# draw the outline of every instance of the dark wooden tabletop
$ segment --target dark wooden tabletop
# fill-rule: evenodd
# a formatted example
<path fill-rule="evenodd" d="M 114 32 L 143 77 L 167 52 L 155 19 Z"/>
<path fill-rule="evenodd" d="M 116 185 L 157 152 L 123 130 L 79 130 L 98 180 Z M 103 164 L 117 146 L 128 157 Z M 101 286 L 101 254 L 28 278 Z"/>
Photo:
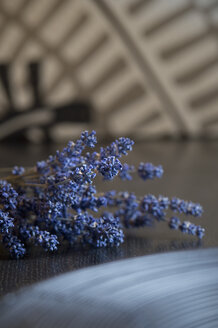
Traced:
<path fill-rule="evenodd" d="M 194 237 L 186 236 L 176 231 L 170 231 L 164 223 L 157 224 L 155 228 L 136 229 L 127 231 L 125 243 L 118 248 L 108 249 L 95 249 L 83 250 L 61 249 L 55 254 L 45 254 L 34 248 L 30 256 L 18 261 L 10 259 L 5 251 L 1 249 L 0 260 L 0 296 L 16 289 L 56 275 L 81 268 L 125 258 L 129 258 L 143 255 L 176 250 L 214 247 L 218 246 L 218 216 L 217 212 L 218 196 L 218 142 L 213 141 L 209 142 L 177 142 L 163 141 L 157 142 L 137 143 L 128 157 L 128 162 L 136 165 L 141 161 L 162 164 L 165 172 L 163 178 L 159 180 L 144 182 L 136 178 L 130 182 L 122 182 L 116 178 L 114 182 L 106 183 L 97 180 L 96 184 L 100 191 L 113 189 L 135 191 L 139 196 L 148 193 L 161 194 L 169 196 L 175 196 L 196 202 L 200 202 L 204 208 L 204 214 L 202 218 L 193 220 L 206 228 L 206 235 L 201 244 Z M 44 159 L 57 148 L 57 146 L 21 144 L 0 144 L 1 159 L 0 167 L 19 165 L 32 166 L 37 160 Z"/>

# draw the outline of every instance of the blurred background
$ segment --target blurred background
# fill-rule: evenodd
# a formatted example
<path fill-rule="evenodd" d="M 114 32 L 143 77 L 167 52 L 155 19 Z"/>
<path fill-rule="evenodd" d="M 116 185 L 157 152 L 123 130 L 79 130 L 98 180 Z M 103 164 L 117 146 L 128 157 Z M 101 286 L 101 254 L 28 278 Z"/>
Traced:
<path fill-rule="evenodd" d="M 78 135 L 84 129 L 95 129 L 102 137 L 129 136 L 142 140 L 167 138 L 212 139 L 218 138 L 218 0 L 54 0 L 0 0 L 0 141 L 12 139 L 25 139 L 35 143 L 41 143 L 46 141 L 61 142 Z"/>

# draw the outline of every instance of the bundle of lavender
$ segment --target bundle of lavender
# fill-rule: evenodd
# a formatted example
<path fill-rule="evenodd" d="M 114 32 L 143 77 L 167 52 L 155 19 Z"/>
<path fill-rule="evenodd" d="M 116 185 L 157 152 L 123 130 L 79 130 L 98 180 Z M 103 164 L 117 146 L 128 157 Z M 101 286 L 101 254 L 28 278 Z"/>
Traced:
<path fill-rule="evenodd" d="M 49 157 L 46 161 L 37 162 L 33 168 L 27 169 L 15 166 L 10 174 L 0 181 L 0 240 L 14 258 L 20 258 L 24 256 L 31 244 L 40 246 L 46 251 L 55 251 L 60 243 L 67 242 L 70 246 L 81 245 L 90 245 L 96 247 L 106 247 L 119 246 L 124 240 L 123 228 L 150 226 L 156 221 L 165 221 L 171 229 L 179 229 L 183 232 L 202 238 L 205 230 L 201 227 L 187 221 L 181 222 L 177 216 L 167 217 L 165 212 L 169 209 L 175 212 L 198 217 L 203 213 L 200 204 L 196 204 L 175 198 L 170 199 L 163 196 L 145 195 L 139 198 L 133 193 L 127 191 L 123 192 L 110 191 L 105 193 L 98 192 L 92 182 L 98 173 L 103 176 L 103 180 L 111 180 L 117 176 L 123 180 L 131 180 L 135 168 L 125 163 L 121 165 L 120 158 L 131 150 L 134 142 L 128 138 L 120 138 L 98 152 L 85 152 L 86 147 L 94 148 L 97 142 L 95 130 L 89 134 L 86 130 L 76 142 L 69 142 L 66 148 Z M 162 177 L 163 171 L 162 166 L 154 166 L 150 163 L 140 163 L 137 171 L 140 178 L 144 180 Z M 98 212 L 101 208 L 101 215 L 97 217 L 93 216 L 92 212 Z M 110 208 L 110 212 L 102 210 L 105 207 Z"/>

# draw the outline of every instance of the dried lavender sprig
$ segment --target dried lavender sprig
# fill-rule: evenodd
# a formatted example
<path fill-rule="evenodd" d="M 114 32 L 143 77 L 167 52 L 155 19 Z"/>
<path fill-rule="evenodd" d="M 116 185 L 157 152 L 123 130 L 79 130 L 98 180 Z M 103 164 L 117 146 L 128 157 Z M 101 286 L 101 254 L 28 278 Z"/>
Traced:
<path fill-rule="evenodd" d="M 203 209 L 201 205 L 197 203 L 190 202 L 182 200 L 178 198 L 174 197 L 175 198 L 172 198 L 170 203 L 170 207 L 174 212 L 183 213 L 188 215 L 192 215 L 196 217 L 198 217 L 202 215 L 203 211 Z"/>
<path fill-rule="evenodd" d="M 22 168 L 14 167 L 12 174 L 5 179 L 12 182 L 17 189 L 19 189 L 19 194 L 14 195 L 19 199 L 12 199 L 14 190 L 8 181 L 2 181 L 2 203 L 5 209 L 13 209 L 16 215 L 16 225 L 12 231 L 25 242 L 33 242 L 38 245 L 41 243 L 44 248 L 52 251 L 56 249 L 54 240 L 57 236 L 52 237 L 52 244 L 49 243 L 50 239 L 49 231 L 41 230 L 35 225 L 46 226 L 46 229 L 53 229 L 57 231 L 57 225 L 60 229 L 60 222 L 59 218 L 66 216 L 69 218 L 73 211 L 78 213 L 85 220 L 86 216 L 82 216 L 86 208 L 97 211 L 100 206 L 105 205 L 105 198 L 93 196 L 95 193 L 90 186 L 97 172 L 101 173 L 105 179 L 111 179 L 120 172 L 122 166 L 118 159 L 130 149 L 133 142 L 127 138 L 121 138 L 115 141 L 116 145 L 116 157 L 110 154 L 99 161 L 100 154 L 92 156 L 92 164 L 87 153 L 84 157 L 82 153 L 86 146 L 93 147 L 96 143 L 95 131 L 89 134 L 86 130 L 75 143 L 71 142 L 61 152 L 57 151 L 55 155 L 50 157 L 45 161 L 38 162 L 35 168 L 30 169 L 25 172 Z M 2 236 L 6 247 L 15 249 L 16 237 Z M 107 224 L 102 231 L 102 235 L 99 240 L 102 238 L 104 229 L 112 231 L 109 226 L 118 219 L 112 219 L 107 218 Z M 7 222 L 2 222 L 2 230 L 12 228 L 9 221 Z M 101 217 L 96 221 L 95 226 L 99 228 L 99 222 L 105 222 L 106 219 Z M 121 232 L 119 232 L 120 242 L 124 241 Z M 69 236 L 70 226 L 67 234 L 65 226 L 65 236 Z M 18 255 L 14 254 L 16 258 L 20 257 L 22 252 Z M 86 229 L 92 227 L 86 224 Z M 22 248 L 17 240 L 17 246 Z M 86 197 L 91 194 L 93 198 Z M 119 245 L 117 240 L 114 244 Z M 24 238 L 24 236 L 29 236 L 29 238 Z"/>
<path fill-rule="evenodd" d="M 117 206 L 120 208 L 116 211 L 116 215 L 120 216 L 123 220 L 124 226 L 128 227 L 135 227 L 151 225 L 154 223 L 154 220 L 161 221 L 159 220 L 166 221 L 171 229 L 180 229 L 183 233 L 187 233 L 195 235 L 201 239 L 204 234 L 204 229 L 189 222 L 185 220 L 182 224 L 177 217 L 173 217 L 169 220 L 166 215 L 166 212 L 170 207 L 172 201 L 167 197 L 162 196 L 156 197 L 153 195 L 148 194 L 141 198 L 137 198 L 134 193 L 123 192 L 117 193 L 119 194 L 109 192 L 104 195 L 107 197 L 109 206 Z M 183 213 L 187 215 L 200 216 L 203 210 L 199 211 L 199 204 L 195 204 L 191 202 L 184 201 L 182 202 L 187 205 L 183 209 Z M 188 224 L 188 230 L 184 229 Z M 192 210 L 187 210 L 187 208 L 190 209 L 190 203 Z M 175 201 L 175 198 L 172 199 Z"/>
<path fill-rule="evenodd" d="M 154 220 L 164 220 L 168 222 L 166 211 L 169 207 L 173 210 L 196 216 L 202 215 L 202 208 L 198 205 L 176 199 L 170 200 L 166 197 L 160 196 L 146 195 L 139 199 L 132 193 L 125 192 L 121 194 L 112 191 L 105 194 L 99 193 L 92 184 L 96 174 L 101 174 L 104 180 L 111 180 L 117 175 L 124 179 L 130 179 L 134 168 L 126 163 L 122 166 L 120 158 L 132 150 L 133 141 L 128 138 L 119 138 L 105 148 L 101 148 L 99 153 L 95 151 L 84 153 L 86 147 L 94 147 L 97 142 L 95 130 L 90 133 L 86 130 L 75 143 L 71 142 L 61 151 L 57 151 L 55 155 L 51 156 L 45 161 L 37 162 L 36 166 L 24 171 L 23 168 L 14 167 L 12 174 L 0 182 L 0 209 L 2 213 L 0 220 L 0 226 L 1 240 L 16 259 L 24 255 L 29 244 L 41 245 L 46 251 L 55 251 L 60 243 L 65 240 L 71 245 L 90 245 L 97 247 L 117 246 L 124 241 L 123 226 L 136 227 L 148 225 L 152 225 Z M 150 163 L 140 163 L 138 171 L 140 177 L 144 180 L 162 177 L 163 171 L 162 166 L 155 166 Z M 114 214 L 106 212 L 96 218 L 88 212 L 91 211 L 98 212 L 101 207 L 113 206 L 117 208 Z M 203 228 L 196 228 L 190 223 L 189 229 L 199 237 L 203 236 Z"/>
<path fill-rule="evenodd" d="M 5 234 L 3 233 L 8 233 L 13 226 L 14 228 L 14 222 L 13 224 L 14 219 L 11 217 L 10 217 L 8 212 L 3 212 L 5 211 L 0 210 L 0 233 Z"/>
<path fill-rule="evenodd" d="M 155 166 L 151 163 L 145 163 L 141 162 L 139 165 L 138 170 L 138 175 L 144 180 L 152 179 L 157 178 L 161 178 L 163 174 L 163 169 L 161 165 L 157 166 Z"/>
<path fill-rule="evenodd" d="M 185 221 L 181 223 L 180 219 L 177 217 L 171 217 L 169 221 L 169 227 L 172 229 L 176 230 L 180 229 L 184 234 L 196 235 L 199 239 L 202 239 L 205 233 L 205 229 L 198 225 L 196 225 L 188 221 Z"/>
<path fill-rule="evenodd" d="M 9 234 L 6 235 L 5 234 L 2 240 L 3 245 L 8 249 L 10 253 L 12 258 L 18 259 L 23 257 L 25 255 L 26 251 L 24 244 L 19 239 L 17 236 Z"/>

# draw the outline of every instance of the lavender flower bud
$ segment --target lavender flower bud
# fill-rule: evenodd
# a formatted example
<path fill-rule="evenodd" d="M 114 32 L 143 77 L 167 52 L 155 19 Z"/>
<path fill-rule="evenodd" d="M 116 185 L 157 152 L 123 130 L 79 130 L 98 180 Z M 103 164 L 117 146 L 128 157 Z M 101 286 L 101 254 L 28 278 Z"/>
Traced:
<path fill-rule="evenodd" d="M 138 168 L 138 175 L 144 180 L 157 178 L 161 178 L 163 174 L 163 169 L 161 165 L 157 166 L 155 166 L 151 163 L 145 163 L 141 162 Z"/>

